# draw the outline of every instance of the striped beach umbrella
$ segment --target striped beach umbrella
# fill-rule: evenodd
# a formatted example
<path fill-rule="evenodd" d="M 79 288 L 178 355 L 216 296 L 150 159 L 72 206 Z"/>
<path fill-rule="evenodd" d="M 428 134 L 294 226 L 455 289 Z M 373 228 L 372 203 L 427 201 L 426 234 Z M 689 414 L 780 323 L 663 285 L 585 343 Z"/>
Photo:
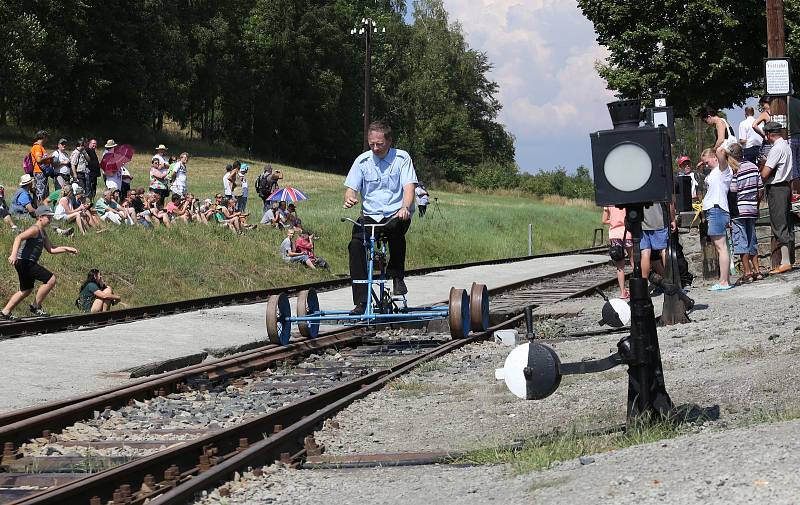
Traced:
<path fill-rule="evenodd" d="M 287 186 L 288 187 L 281 188 L 272 193 L 268 198 L 269 201 L 279 201 L 296 202 L 308 199 L 308 196 L 299 189 Z"/>

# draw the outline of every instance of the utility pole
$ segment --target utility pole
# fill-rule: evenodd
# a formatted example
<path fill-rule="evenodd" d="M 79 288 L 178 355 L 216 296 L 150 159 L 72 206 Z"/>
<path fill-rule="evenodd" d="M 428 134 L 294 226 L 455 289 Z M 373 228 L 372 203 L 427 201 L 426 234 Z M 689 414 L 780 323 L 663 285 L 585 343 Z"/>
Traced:
<path fill-rule="evenodd" d="M 785 57 L 785 38 L 784 15 L 784 0 L 766 0 L 767 37 L 768 58 L 778 58 Z M 771 103 L 771 114 L 776 115 L 783 116 L 784 120 L 784 126 L 787 126 L 785 120 L 787 117 L 787 102 L 785 96 L 775 96 Z M 783 133 L 784 138 L 788 138 L 785 129 Z"/>
<path fill-rule="evenodd" d="M 371 85 L 371 41 L 373 33 L 378 33 L 379 31 L 376 21 L 370 18 L 362 18 L 360 27 L 351 29 L 351 35 L 357 34 L 364 35 L 365 52 L 364 71 L 364 91 L 363 132 L 363 147 L 364 151 L 369 150 L 368 139 L 368 129 L 370 122 L 370 107 Z M 380 32 L 385 34 L 386 30 L 384 26 Z"/>

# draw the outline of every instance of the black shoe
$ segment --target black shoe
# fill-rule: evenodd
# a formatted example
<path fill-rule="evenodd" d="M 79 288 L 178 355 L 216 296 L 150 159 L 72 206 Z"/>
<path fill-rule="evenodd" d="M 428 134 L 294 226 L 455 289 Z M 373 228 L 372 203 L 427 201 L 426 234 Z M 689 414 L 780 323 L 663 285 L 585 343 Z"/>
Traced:
<path fill-rule="evenodd" d="M 358 303 L 349 313 L 349 315 L 362 315 L 365 313 L 366 309 L 366 304 L 364 303 Z"/>
<path fill-rule="evenodd" d="M 19 319 L 11 313 L 7 314 L 6 314 L 1 311 L 0 312 L 0 321 L 6 321 L 11 322 L 16 321 Z"/>
<path fill-rule="evenodd" d="M 408 290 L 405 283 L 403 278 L 399 277 L 393 278 L 393 295 L 404 295 L 408 293 Z"/>
<path fill-rule="evenodd" d="M 31 313 L 36 316 L 45 317 L 49 316 L 50 314 L 45 311 L 41 306 L 37 306 L 33 304 L 30 304 L 29 307 Z"/>

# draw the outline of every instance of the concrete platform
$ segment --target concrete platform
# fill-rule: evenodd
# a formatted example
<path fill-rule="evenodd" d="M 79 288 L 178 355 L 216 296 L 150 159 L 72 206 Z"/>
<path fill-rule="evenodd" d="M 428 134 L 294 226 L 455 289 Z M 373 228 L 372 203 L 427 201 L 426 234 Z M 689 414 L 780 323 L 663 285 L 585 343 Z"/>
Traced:
<path fill-rule="evenodd" d="M 55 333 L 1 341 L 0 348 L 3 364 L 0 374 L 0 413 L 59 399 L 72 397 L 130 381 L 129 373 L 121 371 L 149 363 L 187 356 L 207 350 L 242 345 L 267 339 L 264 321 L 265 303 L 204 310 L 88 330 Z M 469 288 L 472 282 L 481 282 L 492 288 L 512 283 L 523 278 L 544 276 L 586 265 L 608 262 L 606 255 L 579 255 L 536 259 L 502 265 L 474 267 L 407 278 L 409 305 L 424 305 L 446 300 L 451 286 Z M 320 293 L 320 304 L 323 309 L 349 309 L 353 306 L 350 288 Z"/>

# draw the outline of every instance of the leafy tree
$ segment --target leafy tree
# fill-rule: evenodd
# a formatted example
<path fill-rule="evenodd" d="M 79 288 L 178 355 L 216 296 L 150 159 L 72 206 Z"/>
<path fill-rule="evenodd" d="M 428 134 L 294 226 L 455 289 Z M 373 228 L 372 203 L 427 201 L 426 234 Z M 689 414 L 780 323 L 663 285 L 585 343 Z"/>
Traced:
<path fill-rule="evenodd" d="M 655 93 L 665 92 L 677 115 L 687 115 L 690 109 L 708 103 L 718 108 L 728 108 L 756 94 L 762 87 L 763 59 L 766 55 L 766 26 L 764 2 L 755 0 L 577 0 L 582 12 L 594 24 L 598 42 L 610 50 L 608 61 L 598 66 L 599 73 L 620 96 L 626 98 L 639 97 L 650 99 Z M 787 26 L 796 26 L 797 0 L 787 0 Z M 795 83 L 800 75 L 800 69 L 795 69 Z M 799 49 L 795 44 L 790 53 Z M 789 40 L 795 42 L 793 33 Z"/>

